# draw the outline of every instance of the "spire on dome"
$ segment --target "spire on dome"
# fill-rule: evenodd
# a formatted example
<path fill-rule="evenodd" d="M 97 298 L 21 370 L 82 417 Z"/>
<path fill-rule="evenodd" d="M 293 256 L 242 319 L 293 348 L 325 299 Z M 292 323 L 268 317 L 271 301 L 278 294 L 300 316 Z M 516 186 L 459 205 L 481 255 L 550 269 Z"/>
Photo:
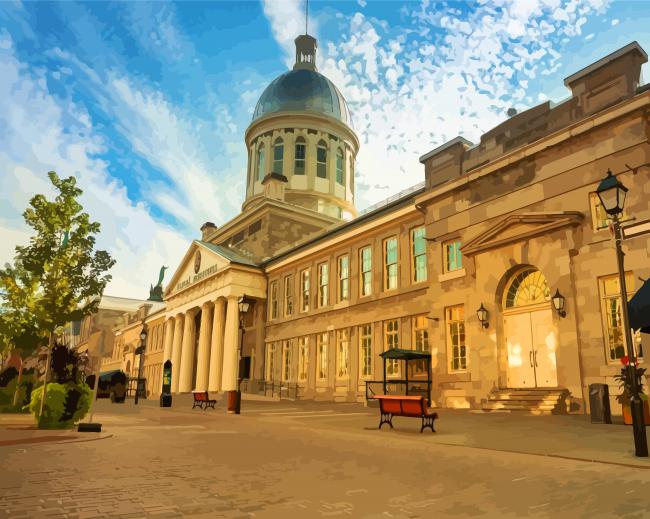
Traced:
<path fill-rule="evenodd" d="M 299 69 L 316 70 L 316 65 L 315 61 L 316 57 L 317 41 L 315 38 L 307 34 L 298 36 L 295 40 L 296 50 L 296 60 L 293 68 L 294 70 Z"/>

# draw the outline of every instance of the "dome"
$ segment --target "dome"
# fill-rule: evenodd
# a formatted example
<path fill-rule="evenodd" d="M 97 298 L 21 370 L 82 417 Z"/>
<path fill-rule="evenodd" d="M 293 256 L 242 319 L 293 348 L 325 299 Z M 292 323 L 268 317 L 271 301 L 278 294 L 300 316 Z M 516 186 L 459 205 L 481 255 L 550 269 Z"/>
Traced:
<path fill-rule="evenodd" d="M 330 80 L 316 71 L 302 68 L 304 69 L 295 69 L 283 74 L 270 83 L 261 96 L 256 106 L 253 117 L 253 121 L 267 114 L 291 111 L 301 111 L 322 114 L 332 117 L 346 124 L 351 127 L 350 115 L 343 96 Z"/>

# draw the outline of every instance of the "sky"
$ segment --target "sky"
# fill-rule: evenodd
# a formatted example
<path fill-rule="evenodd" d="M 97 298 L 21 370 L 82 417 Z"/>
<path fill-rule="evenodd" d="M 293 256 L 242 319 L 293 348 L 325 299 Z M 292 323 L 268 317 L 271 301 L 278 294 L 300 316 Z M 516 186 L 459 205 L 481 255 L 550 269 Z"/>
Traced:
<path fill-rule="evenodd" d="M 171 266 L 169 279 L 205 220 L 220 226 L 239 213 L 245 192 L 247 154 L 243 137 L 263 88 L 293 65 L 295 37 L 305 31 L 305 3 L 301 0 L 238 1 L 234 2 L 0 2 L 0 265 L 13 259 L 15 245 L 26 243 L 31 233 L 21 215 L 35 193 L 53 194 L 46 174 L 50 170 L 79 179 L 84 209 L 102 226 L 97 245 L 117 259 L 106 294 L 145 299 L 161 265 Z M 317 69 L 335 83 L 347 100 L 361 145 L 356 164 L 356 207 L 360 210 L 425 180 L 419 156 L 459 135 L 477 143 L 481 134 L 505 120 L 508 107 L 521 111 L 548 100 L 558 102 L 569 96 L 562 79 L 634 40 L 650 51 L 650 1 L 616 2 L 601 0 L 487 0 L 468 2 L 310 1 L 308 31 L 318 39 Z"/>

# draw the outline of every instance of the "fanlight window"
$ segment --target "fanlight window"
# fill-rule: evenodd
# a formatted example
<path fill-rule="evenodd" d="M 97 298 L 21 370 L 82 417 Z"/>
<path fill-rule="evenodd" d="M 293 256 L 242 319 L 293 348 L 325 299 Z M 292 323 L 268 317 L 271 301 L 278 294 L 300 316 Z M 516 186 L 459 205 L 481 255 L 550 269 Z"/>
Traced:
<path fill-rule="evenodd" d="M 546 279 L 541 272 L 535 269 L 529 268 L 516 274 L 511 280 L 505 296 L 505 308 L 513 308 L 528 305 L 547 302 L 550 301 L 550 290 Z"/>

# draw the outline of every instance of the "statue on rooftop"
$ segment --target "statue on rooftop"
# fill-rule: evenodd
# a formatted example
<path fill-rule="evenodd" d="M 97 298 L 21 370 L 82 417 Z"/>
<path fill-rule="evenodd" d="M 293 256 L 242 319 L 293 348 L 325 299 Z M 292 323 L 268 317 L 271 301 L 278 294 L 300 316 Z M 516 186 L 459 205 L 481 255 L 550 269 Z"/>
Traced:
<path fill-rule="evenodd" d="M 150 286 L 150 295 L 148 299 L 150 301 L 163 302 L 163 289 L 162 284 L 164 277 L 165 271 L 169 268 L 165 266 L 162 266 L 159 273 L 159 278 L 156 286 Z"/>

